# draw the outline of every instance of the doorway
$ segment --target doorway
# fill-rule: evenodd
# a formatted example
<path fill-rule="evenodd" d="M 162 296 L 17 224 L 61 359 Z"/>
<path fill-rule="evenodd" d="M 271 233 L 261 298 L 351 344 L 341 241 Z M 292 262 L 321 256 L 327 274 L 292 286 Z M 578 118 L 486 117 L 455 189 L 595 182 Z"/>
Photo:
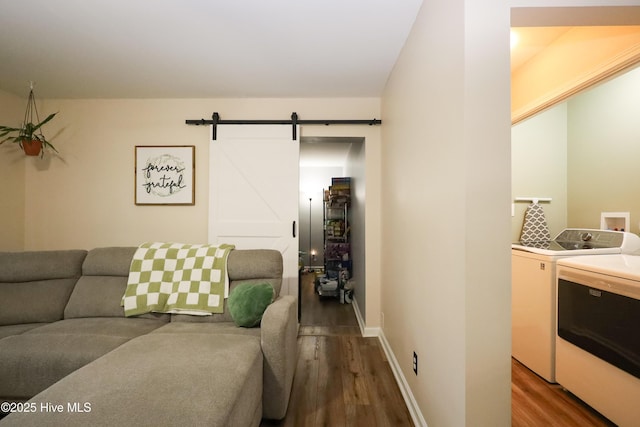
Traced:
<path fill-rule="evenodd" d="M 310 275 L 320 274 L 324 267 L 324 205 L 323 200 L 324 190 L 330 186 L 332 177 L 351 177 L 350 231 L 351 235 L 351 254 L 353 267 L 351 280 L 356 284 L 358 302 L 364 301 L 365 291 L 365 256 L 364 249 L 365 229 L 364 225 L 365 215 L 365 146 L 363 137 L 301 137 L 300 143 L 299 204 L 299 248 L 301 272 L 304 279 L 300 281 L 300 286 L 313 286 L 313 279 Z M 319 316 L 309 311 L 305 312 L 305 306 L 310 299 L 300 297 L 300 313 L 301 325 L 311 322 L 317 324 Z M 326 305 L 339 304 L 339 300 L 327 298 Z M 347 303 L 345 308 L 354 311 Z M 305 289 L 300 289 L 300 296 L 304 293 Z M 319 307 L 314 304 L 313 312 Z M 317 294 L 313 298 L 321 298 Z"/>

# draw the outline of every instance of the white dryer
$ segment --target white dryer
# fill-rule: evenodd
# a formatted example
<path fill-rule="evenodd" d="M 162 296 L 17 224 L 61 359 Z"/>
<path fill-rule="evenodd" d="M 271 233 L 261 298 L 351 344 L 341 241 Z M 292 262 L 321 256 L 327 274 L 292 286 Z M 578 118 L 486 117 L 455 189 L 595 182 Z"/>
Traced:
<path fill-rule="evenodd" d="M 621 427 L 634 427 L 640 425 L 640 256 L 621 254 L 617 255 L 584 256 L 559 260 L 557 268 L 558 292 L 558 321 L 556 343 L 556 376 L 557 382 L 615 423 Z"/>
<path fill-rule="evenodd" d="M 556 262 L 562 258 L 587 255 L 628 254 L 640 251 L 640 237 L 632 233 L 604 230 L 582 229 L 565 229 L 552 240 L 544 242 L 520 242 L 512 244 L 512 356 L 547 381 L 556 382 L 555 364 L 556 348 Z"/>

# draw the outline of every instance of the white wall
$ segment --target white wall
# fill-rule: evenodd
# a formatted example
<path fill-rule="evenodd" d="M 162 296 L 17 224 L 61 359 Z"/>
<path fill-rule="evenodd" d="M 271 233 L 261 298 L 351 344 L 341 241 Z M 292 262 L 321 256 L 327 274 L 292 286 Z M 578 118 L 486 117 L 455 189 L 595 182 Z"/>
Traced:
<path fill-rule="evenodd" d="M 528 119 L 513 126 L 511 135 L 512 161 L 512 201 L 517 197 L 552 197 L 551 203 L 541 202 L 552 238 L 567 227 L 567 104 L 563 103 Z M 524 217 L 529 202 L 515 202 L 512 220 L 512 242 L 518 241 L 521 233 Z"/>
<path fill-rule="evenodd" d="M 24 250 L 25 210 L 25 167 L 29 167 L 40 162 L 39 158 L 26 157 L 16 144 L 6 142 L 0 146 L 0 190 L 0 250 L 11 251 Z M 8 93 L 0 91 L 0 124 L 5 126 L 14 127 L 20 126 L 24 116 L 24 110 L 26 106 L 26 101 Z"/>
<path fill-rule="evenodd" d="M 353 271 L 354 295 L 361 316 L 365 318 L 367 313 L 366 261 L 366 212 L 367 208 L 366 189 L 366 141 L 363 143 L 353 143 L 349 152 L 345 169 L 345 176 L 351 177 L 351 210 L 350 214 L 351 220 L 350 224 L 351 230 L 351 252 L 353 263 Z M 376 319 L 379 313 L 375 313 Z"/>
<path fill-rule="evenodd" d="M 431 426 L 510 425 L 510 210 L 509 9 L 506 1 L 435 0 L 424 2 L 413 29 L 389 80 L 383 98 L 383 267 L 382 310 L 384 314 L 384 332 L 424 419 Z M 412 352 L 417 351 L 419 362 L 418 376 L 411 371 Z"/>

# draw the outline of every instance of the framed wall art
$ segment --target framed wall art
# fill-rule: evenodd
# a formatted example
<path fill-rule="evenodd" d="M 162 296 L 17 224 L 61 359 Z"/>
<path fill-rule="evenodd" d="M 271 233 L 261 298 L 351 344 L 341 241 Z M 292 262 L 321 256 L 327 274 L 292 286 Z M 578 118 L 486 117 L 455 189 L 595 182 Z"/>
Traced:
<path fill-rule="evenodd" d="M 135 146 L 135 187 L 134 194 L 136 205 L 195 205 L 195 146 Z"/>

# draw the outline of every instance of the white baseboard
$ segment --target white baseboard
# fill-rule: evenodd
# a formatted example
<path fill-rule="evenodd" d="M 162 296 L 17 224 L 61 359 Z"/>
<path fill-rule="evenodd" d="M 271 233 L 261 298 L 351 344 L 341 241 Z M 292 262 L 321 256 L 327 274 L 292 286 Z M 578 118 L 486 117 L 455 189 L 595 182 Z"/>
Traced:
<path fill-rule="evenodd" d="M 413 422 L 415 426 L 423 427 L 427 427 L 427 424 L 420 410 L 412 392 L 393 352 L 382 330 L 381 329 L 378 337 L 388 360 L 397 383 L 399 387 L 404 400 L 410 413 Z"/>
<path fill-rule="evenodd" d="M 380 332 L 380 327 L 367 327 L 363 319 L 356 300 L 355 297 L 352 301 L 354 312 L 363 337 L 377 337 Z"/>
<path fill-rule="evenodd" d="M 352 305 L 363 337 L 378 337 L 379 340 L 388 360 L 394 376 L 411 416 L 414 425 L 420 427 L 427 427 L 426 422 L 418 406 L 416 401 L 397 360 L 386 338 L 382 329 L 378 327 L 367 327 L 362 317 L 361 313 L 357 304 L 357 300 L 353 299 Z"/>

